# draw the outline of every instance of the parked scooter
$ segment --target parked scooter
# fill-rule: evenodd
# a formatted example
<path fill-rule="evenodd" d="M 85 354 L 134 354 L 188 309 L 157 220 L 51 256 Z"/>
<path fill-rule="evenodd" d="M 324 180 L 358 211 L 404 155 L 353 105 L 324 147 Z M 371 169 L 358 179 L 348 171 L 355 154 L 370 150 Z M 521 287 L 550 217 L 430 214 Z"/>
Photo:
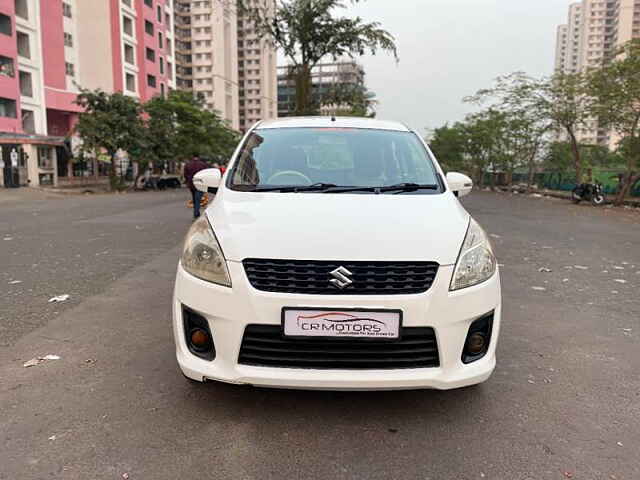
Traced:
<path fill-rule="evenodd" d="M 586 183 L 576 186 L 572 191 L 572 201 L 577 204 L 584 200 L 585 201 L 591 201 L 592 205 L 598 206 L 604 204 L 606 200 L 603 191 L 602 185 L 598 183 L 593 184 Z"/>

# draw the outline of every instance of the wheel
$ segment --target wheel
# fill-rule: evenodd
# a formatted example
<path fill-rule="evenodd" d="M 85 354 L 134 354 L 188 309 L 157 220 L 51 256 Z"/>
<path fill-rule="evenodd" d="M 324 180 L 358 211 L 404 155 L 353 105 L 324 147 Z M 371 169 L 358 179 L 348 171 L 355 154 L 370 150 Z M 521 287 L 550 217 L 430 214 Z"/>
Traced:
<path fill-rule="evenodd" d="M 576 204 L 580 203 L 582 199 L 581 195 L 578 193 L 577 189 L 573 189 L 575 190 L 572 190 L 572 201 Z"/>
<path fill-rule="evenodd" d="M 596 206 L 598 206 L 604 204 L 605 200 L 605 199 L 604 195 L 600 194 L 597 194 L 592 197 L 592 204 Z"/>

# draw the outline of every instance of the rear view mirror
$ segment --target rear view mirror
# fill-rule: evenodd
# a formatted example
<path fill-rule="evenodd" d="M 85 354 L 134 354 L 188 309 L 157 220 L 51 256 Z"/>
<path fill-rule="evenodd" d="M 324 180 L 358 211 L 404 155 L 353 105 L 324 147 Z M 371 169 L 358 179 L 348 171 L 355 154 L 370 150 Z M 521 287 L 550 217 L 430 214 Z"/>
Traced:
<path fill-rule="evenodd" d="M 473 186 L 473 182 L 468 176 L 461 173 L 455 172 L 450 172 L 446 174 L 447 184 L 452 191 L 457 197 L 461 197 L 467 195 L 471 192 Z"/>
<path fill-rule="evenodd" d="M 216 193 L 221 181 L 222 176 L 221 171 L 217 168 L 209 168 L 200 171 L 195 174 L 193 178 L 193 184 L 196 189 L 202 192 Z"/>

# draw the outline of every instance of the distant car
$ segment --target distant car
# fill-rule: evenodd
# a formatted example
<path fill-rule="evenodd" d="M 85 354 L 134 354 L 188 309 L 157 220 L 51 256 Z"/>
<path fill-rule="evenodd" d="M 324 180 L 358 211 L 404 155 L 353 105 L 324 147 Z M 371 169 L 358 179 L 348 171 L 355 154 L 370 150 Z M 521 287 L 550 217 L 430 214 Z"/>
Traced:
<path fill-rule="evenodd" d="M 223 179 L 219 169 L 202 170 L 194 178 L 194 185 L 202 191 L 217 192 L 205 215 L 194 222 L 187 235 L 176 277 L 173 310 L 173 323 L 178 363 L 185 376 L 196 381 L 216 380 L 239 384 L 310 389 L 451 389 L 480 383 L 488 379 L 496 366 L 495 353 L 501 318 L 501 292 L 497 262 L 487 235 L 456 199 L 470 192 L 473 182 L 465 175 L 451 172 L 445 176 L 432 153 L 417 133 L 398 123 L 352 118 L 307 117 L 264 121 L 251 128 L 244 137 Z"/>

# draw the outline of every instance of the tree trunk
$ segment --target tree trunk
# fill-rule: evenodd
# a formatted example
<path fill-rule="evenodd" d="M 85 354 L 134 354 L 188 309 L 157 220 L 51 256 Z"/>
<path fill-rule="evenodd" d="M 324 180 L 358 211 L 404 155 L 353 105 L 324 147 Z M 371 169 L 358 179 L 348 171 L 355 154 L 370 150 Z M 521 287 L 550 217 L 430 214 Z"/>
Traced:
<path fill-rule="evenodd" d="M 528 168 L 527 189 L 530 191 L 532 187 L 534 179 L 535 171 L 535 158 L 537 154 L 539 146 L 537 144 L 530 156 L 528 162 Z"/>
<path fill-rule="evenodd" d="M 625 177 L 624 183 L 620 187 L 620 189 L 614 201 L 614 205 L 621 206 L 632 188 L 639 179 L 640 181 L 640 174 L 633 175 L 633 173 L 628 173 Z"/>
<path fill-rule="evenodd" d="M 307 65 L 303 64 L 295 67 L 295 74 L 296 106 L 295 113 L 299 116 L 311 115 L 315 113 L 312 105 L 313 101 L 312 96 L 311 68 Z"/>
<path fill-rule="evenodd" d="M 116 156 L 115 152 L 107 152 L 110 158 L 109 179 L 110 191 L 114 191 L 117 190 L 118 184 L 118 178 L 116 174 Z"/>
<path fill-rule="evenodd" d="M 576 177 L 576 184 L 582 184 L 581 157 L 578 143 L 574 133 L 571 129 L 567 129 L 571 141 L 571 145 L 574 158 L 574 165 Z"/>

